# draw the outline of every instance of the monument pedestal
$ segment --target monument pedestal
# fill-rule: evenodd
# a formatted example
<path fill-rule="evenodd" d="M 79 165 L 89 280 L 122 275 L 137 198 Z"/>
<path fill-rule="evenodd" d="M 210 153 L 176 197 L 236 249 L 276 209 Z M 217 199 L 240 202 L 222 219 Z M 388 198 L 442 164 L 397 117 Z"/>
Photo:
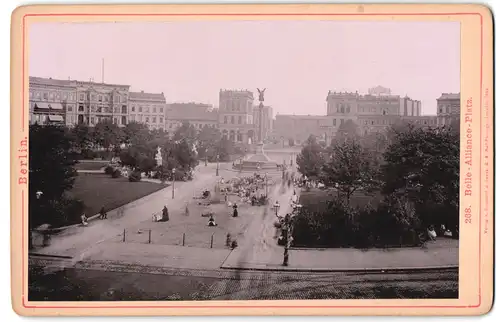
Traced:
<path fill-rule="evenodd" d="M 256 150 L 255 154 L 250 156 L 239 164 L 235 166 L 238 170 L 247 171 L 253 171 L 253 172 L 261 170 L 277 170 L 277 163 L 271 160 L 265 154 L 263 149 L 264 143 L 260 143 L 256 146 Z"/>

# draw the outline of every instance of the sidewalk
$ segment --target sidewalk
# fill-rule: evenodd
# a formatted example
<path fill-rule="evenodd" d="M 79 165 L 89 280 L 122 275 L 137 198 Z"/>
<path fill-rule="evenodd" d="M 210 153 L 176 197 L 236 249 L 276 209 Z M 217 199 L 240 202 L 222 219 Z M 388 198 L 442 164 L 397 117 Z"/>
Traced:
<path fill-rule="evenodd" d="M 432 244 L 427 248 L 403 248 L 363 250 L 353 249 L 289 249 L 289 267 L 282 266 L 284 248 L 269 248 L 258 254 L 253 254 L 251 262 L 245 262 L 244 258 L 240 260 L 240 255 L 237 250 L 233 251 L 221 267 L 228 269 L 273 270 L 310 271 L 359 271 L 382 270 L 425 269 L 458 267 L 459 259 L 458 240 L 446 240 L 441 244 Z"/>
<path fill-rule="evenodd" d="M 156 267 L 187 269 L 219 269 L 221 265 L 230 253 L 230 249 L 216 249 L 168 245 L 131 243 L 107 242 L 93 248 L 93 249 L 81 254 L 77 260 L 82 261 L 95 261 L 118 262 L 125 265 L 136 265 Z"/>

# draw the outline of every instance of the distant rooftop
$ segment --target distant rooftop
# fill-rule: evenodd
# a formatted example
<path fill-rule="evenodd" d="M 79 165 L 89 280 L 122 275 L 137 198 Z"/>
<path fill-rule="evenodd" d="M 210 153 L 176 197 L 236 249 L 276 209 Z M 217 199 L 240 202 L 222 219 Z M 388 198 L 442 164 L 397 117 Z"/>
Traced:
<path fill-rule="evenodd" d="M 116 84 L 103 83 L 94 81 L 83 81 L 75 80 L 68 78 L 67 80 L 55 79 L 49 77 L 49 78 L 38 77 L 30 76 L 29 79 L 29 83 L 32 83 L 48 85 L 71 86 L 76 86 L 80 84 L 97 85 L 111 86 L 118 87 L 125 87 L 129 89 L 130 85 Z"/>
<path fill-rule="evenodd" d="M 168 104 L 166 113 L 169 119 L 191 121 L 189 120 L 217 121 L 218 119 L 218 113 L 211 110 L 211 105 L 207 104 L 193 103 L 174 103 L 172 104 Z"/>
<path fill-rule="evenodd" d="M 460 99 L 460 93 L 442 93 L 442 94 L 438 99 L 438 100 L 443 99 Z"/>
<path fill-rule="evenodd" d="M 143 91 L 139 92 L 130 92 L 129 95 L 129 99 L 132 100 L 157 100 L 165 102 L 165 97 L 163 93 L 146 93 Z"/>

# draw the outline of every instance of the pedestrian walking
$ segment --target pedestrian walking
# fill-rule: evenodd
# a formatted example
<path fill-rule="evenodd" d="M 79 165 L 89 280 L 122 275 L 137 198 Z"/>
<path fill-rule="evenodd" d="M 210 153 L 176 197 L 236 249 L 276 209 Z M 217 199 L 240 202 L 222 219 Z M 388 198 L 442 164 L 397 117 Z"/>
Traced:
<path fill-rule="evenodd" d="M 237 207 L 238 208 L 236 204 L 234 204 L 233 207 L 233 217 L 238 217 L 238 211 Z"/>

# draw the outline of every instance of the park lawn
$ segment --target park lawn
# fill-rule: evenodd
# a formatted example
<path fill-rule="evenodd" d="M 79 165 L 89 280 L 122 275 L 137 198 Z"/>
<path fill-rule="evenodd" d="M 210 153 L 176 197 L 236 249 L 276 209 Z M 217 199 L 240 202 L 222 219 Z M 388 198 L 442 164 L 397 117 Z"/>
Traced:
<path fill-rule="evenodd" d="M 98 213 L 102 206 L 108 211 L 117 208 L 155 192 L 166 187 L 165 185 L 149 182 L 129 182 L 127 178 L 111 178 L 111 176 L 104 174 L 96 174 L 80 173 L 76 178 L 73 188 L 67 193 L 70 197 L 82 200 L 86 207 L 85 212 L 89 217 Z"/>
<path fill-rule="evenodd" d="M 333 189 L 324 189 L 326 190 L 312 188 L 308 191 L 302 190 L 300 194 L 300 203 L 308 210 L 321 212 L 327 210 L 327 202 L 331 200 L 337 196 L 337 191 Z M 359 207 L 361 208 L 370 204 L 375 207 L 382 201 L 383 197 L 380 193 L 373 193 L 369 194 L 362 191 L 357 191 L 351 196 L 350 203 L 351 207 Z"/>
<path fill-rule="evenodd" d="M 78 170 L 99 170 L 109 164 L 109 161 L 93 161 L 85 160 L 81 160 L 75 165 L 75 169 Z"/>

